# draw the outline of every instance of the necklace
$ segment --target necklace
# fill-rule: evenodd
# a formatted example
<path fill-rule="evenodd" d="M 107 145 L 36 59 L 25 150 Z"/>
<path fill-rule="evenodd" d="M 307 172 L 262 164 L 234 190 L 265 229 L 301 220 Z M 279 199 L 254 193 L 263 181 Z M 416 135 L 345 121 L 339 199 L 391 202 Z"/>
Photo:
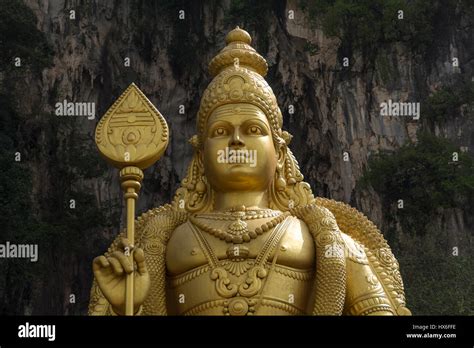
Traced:
<path fill-rule="evenodd" d="M 219 220 L 223 221 L 236 220 L 249 220 L 266 218 L 271 217 L 275 217 L 281 215 L 281 212 L 270 209 L 250 209 L 243 207 L 239 210 L 232 210 L 221 212 L 205 213 L 197 214 L 196 217 L 199 218 L 203 218 L 211 220 Z"/>
<path fill-rule="evenodd" d="M 204 223 L 197 220 L 197 216 L 190 216 L 189 218 L 190 222 L 201 230 L 229 243 L 240 244 L 244 242 L 248 242 L 252 239 L 254 239 L 258 236 L 272 229 L 284 220 L 291 213 L 285 212 L 280 214 L 271 220 L 263 224 L 252 231 L 248 231 L 248 225 L 242 220 L 240 215 L 237 215 L 235 221 L 228 226 L 227 231 L 217 228 L 212 227 Z"/>

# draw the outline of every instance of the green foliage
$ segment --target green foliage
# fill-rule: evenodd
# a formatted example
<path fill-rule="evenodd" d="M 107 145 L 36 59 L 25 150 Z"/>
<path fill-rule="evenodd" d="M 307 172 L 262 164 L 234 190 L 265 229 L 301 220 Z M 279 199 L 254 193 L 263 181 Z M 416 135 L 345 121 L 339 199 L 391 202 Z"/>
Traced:
<path fill-rule="evenodd" d="M 7 149 L 0 148 L 0 183 L 0 226 L 2 227 L 1 234 L 0 243 L 4 243 L 7 241 L 14 243 L 37 243 L 40 241 L 38 237 L 35 233 L 35 222 L 32 216 L 32 208 L 30 192 L 32 183 L 31 180 L 31 175 L 27 167 L 20 162 L 15 162 L 15 154 L 11 147 Z M 14 281 L 27 283 L 31 281 L 40 269 L 37 265 L 32 265 L 16 260 L 3 260 L 0 263 L 0 274 L 7 274 L 8 270 L 11 274 L 8 283 Z M 5 134 L 0 133 L 0 136 L 5 144 L 7 136 Z M 0 284 L 0 290 L 4 287 Z"/>
<path fill-rule="evenodd" d="M 44 199 L 31 195 L 33 175 L 28 165 L 28 159 L 23 156 L 21 162 L 14 161 L 15 155 L 13 148 L 5 149 L 0 147 L 0 209 L 1 243 L 8 241 L 21 244 L 38 244 L 39 256 L 38 262 L 34 263 L 21 259 L 11 259 L 0 261 L 0 274 L 4 275 L 0 280 L 0 296 L 6 301 L 0 305 L 0 313 L 7 314 L 19 313 L 26 303 L 30 303 L 35 300 L 28 295 L 30 290 L 43 283 L 47 284 L 53 270 L 63 269 L 56 261 L 66 256 L 83 255 L 85 249 L 97 254 L 102 251 L 98 246 L 97 240 L 99 236 L 98 232 L 106 226 L 106 210 L 98 207 L 96 197 L 91 194 L 72 189 L 73 177 L 60 177 L 52 168 L 50 173 L 56 178 L 54 182 L 55 188 L 49 191 Z M 12 143 L 6 134 L 0 132 L 2 143 Z M 75 199 L 75 209 L 71 209 L 69 205 L 70 199 Z M 21 298 L 15 292 L 23 294 Z"/>
<path fill-rule="evenodd" d="M 21 162 L 15 162 L 16 146 L 14 136 L 18 128 L 18 116 L 15 111 L 14 100 L 12 93 L 7 87 L 2 85 L 0 92 L 0 165 L 1 170 L 0 173 L 0 225 L 2 229 L 0 236 L 2 239 L 7 236 L 9 231 L 14 230 L 17 226 L 28 225 L 31 220 L 31 212 L 30 189 L 32 184 L 29 169 Z"/>
<path fill-rule="evenodd" d="M 435 217 L 442 211 L 457 208 L 469 211 L 474 204 L 474 161 L 468 154 L 460 152 L 458 148 L 446 140 L 427 134 L 420 134 L 417 144 L 407 144 L 394 153 L 383 152 L 371 157 L 365 173 L 358 183 L 359 187 L 363 189 L 370 186 L 381 196 L 384 218 L 387 222 L 384 232 L 399 262 L 404 282 L 408 306 L 415 315 L 474 315 L 474 289 L 471 284 L 474 277 L 474 261 L 468 245 L 459 245 L 459 256 L 454 256 L 447 240 L 448 234 L 435 225 L 430 225 Z M 400 224 L 403 234 L 394 233 L 396 224 Z M 398 209 L 397 203 L 400 198 L 404 201 L 403 209 Z M 458 162 L 453 162 L 453 152 L 459 153 Z"/>
<path fill-rule="evenodd" d="M 408 144 L 402 147 L 395 153 L 382 153 L 372 156 L 369 161 L 368 168 L 359 183 L 363 187 L 372 186 L 383 198 L 384 207 L 385 211 L 395 211 L 387 218 L 400 221 L 404 231 L 413 234 L 421 234 L 425 232 L 432 216 L 436 214 L 437 208 L 448 208 L 473 206 L 474 200 L 474 164 L 472 159 L 467 153 L 463 153 L 455 146 L 444 139 L 423 133 L 416 144 Z M 404 209 L 393 209 L 399 199 L 404 201 Z M 453 162 L 453 152 L 459 153 L 458 162 Z"/>
<path fill-rule="evenodd" d="M 31 178 L 28 169 L 20 162 L 15 162 L 15 154 L 12 150 L 8 151 L 2 148 L 0 150 L 0 168 L 3 168 L 0 172 L 0 225 L 3 231 L 2 238 L 5 232 L 13 229 L 26 223 L 30 220 L 30 198 Z M 2 133 L 0 135 L 3 139 L 5 137 Z"/>
<path fill-rule="evenodd" d="M 438 231 L 423 237 L 415 236 L 406 236 L 403 242 L 399 244 L 395 253 L 399 263 L 404 282 L 407 304 L 414 315 L 474 315 L 474 288 L 471 283 L 474 278 L 474 261 L 471 250 L 465 245 L 459 245 L 459 256 L 454 256 L 451 249 L 447 248 L 446 233 Z"/>
<path fill-rule="evenodd" d="M 433 39 L 433 23 L 436 13 L 439 9 L 439 3 L 420 0 L 411 1 L 397 0 L 301 0 L 300 4 L 307 13 L 313 26 L 320 22 L 326 35 L 339 37 L 345 43 L 349 43 L 354 49 L 365 49 L 369 47 L 375 47 L 381 44 L 399 41 L 407 43 L 414 49 L 423 52 L 431 43 Z M 398 19 L 399 10 L 403 11 L 403 19 Z"/>
<path fill-rule="evenodd" d="M 68 176 L 71 182 L 76 180 L 85 179 L 90 179 L 100 177 L 103 173 L 107 171 L 107 163 L 99 154 L 94 144 L 94 140 L 88 134 L 72 133 L 65 139 L 58 150 L 58 157 L 62 158 L 61 162 L 57 167 L 58 171 L 62 173 L 62 175 Z M 73 122 L 77 121 L 73 118 L 71 119 L 66 119 L 62 122 Z"/>
<path fill-rule="evenodd" d="M 0 172 L 0 244 L 9 241 L 16 244 L 37 244 L 39 251 L 38 263 L 20 259 L 9 259 L 0 261 L 0 284 L 0 314 L 18 314 L 33 304 L 39 294 L 51 293 L 61 297 L 60 290 L 53 286 L 50 290 L 41 290 L 39 286 L 65 276 L 63 271 L 69 268 L 57 261 L 66 257 L 79 263 L 85 261 L 84 249 L 96 255 L 103 251 L 104 241 L 99 241 L 99 231 L 107 227 L 105 216 L 114 209 L 113 202 L 105 202 L 106 206 L 99 207 L 96 196 L 80 189 L 80 183 L 87 179 L 99 176 L 104 170 L 105 163 L 96 156 L 97 152 L 85 146 L 94 142 L 73 132 L 75 119 L 62 118 L 62 122 L 50 115 L 28 115 L 18 113 L 19 94 L 24 91 L 22 74 L 34 78 L 38 76 L 40 71 L 52 63 L 51 50 L 43 33 L 36 28 L 36 16 L 21 0 L 6 1 L 0 0 L 0 73 L 2 77 L 0 88 Z M 16 69 L 13 64 L 13 57 L 21 57 L 22 69 Z M 48 162 L 47 172 L 38 172 L 41 166 L 36 165 L 44 161 Z M 75 200 L 76 209 L 69 209 L 70 198 Z M 21 153 L 21 161 L 15 161 L 15 152 Z"/>
<path fill-rule="evenodd" d="M 453 84 L 448 86 L 444 86 L 428 97 L 423 104 L 422 113 L 429 119 L 437 123 L 448 121 L 460 114 L 459 108 L 463 105 L 474 105 L 474 82 L 469 80 L 462 79 Z"/>
<path fill-rule="evenodd" d="M 20 0 L 0 0 L 0 52 L 3 52 L 0 56 L 0 71 L 4 70 L 8 68 L 13 69 L 14 57 L 21 57 L 22 66 L 26 65 L 31 67 L 38 71 L 45 67 L 50 66 L 52 62 L 52 51 L 43 33 L 36 28 L 37 19 L 31 9 Z"/>

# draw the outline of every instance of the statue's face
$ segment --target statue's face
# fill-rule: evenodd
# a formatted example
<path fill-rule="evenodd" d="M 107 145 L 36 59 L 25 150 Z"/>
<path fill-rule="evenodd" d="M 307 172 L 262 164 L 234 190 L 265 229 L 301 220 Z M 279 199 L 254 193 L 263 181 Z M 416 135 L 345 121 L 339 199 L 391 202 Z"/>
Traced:
<path fill-rule="evenodd" d="M 265 115 L 262 110 L 251 104 L 239 103 L 224 105 L 216 108 L 209 117 L 207 123 L 207 132 L 204 136 L 204 149 L 202 158 L 206 174 L 210 184 L 214 190 L 219 192 L 242 191 L 262 191 L 268 188 L 273 179 L 277 164 L 277 155 L 272 137 L 270 126 Z"/>

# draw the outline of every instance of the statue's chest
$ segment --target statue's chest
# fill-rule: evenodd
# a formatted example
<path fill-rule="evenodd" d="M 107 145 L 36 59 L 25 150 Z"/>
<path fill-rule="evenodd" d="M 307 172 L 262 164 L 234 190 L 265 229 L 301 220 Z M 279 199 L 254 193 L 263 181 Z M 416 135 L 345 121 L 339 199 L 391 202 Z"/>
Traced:
<path fill-rule="evenodd" d="M 287 224 L 287 228 L 280 232 L 280 238 L 274 233 L 278 226 L 273 230 L 267 231 L 247 242 L 236 244 L 219 239 L 214 235 L 204 230 L 193 228 L 190 223 L 186 223 L 177 228 L 172 234 L 167 246 L 166 258 L 167 275 L 174 276 L 179 275 L 207 264 L 212 264 L 212 260 L 226 266 L 230 272 L 238 276 L 246 271 L 246 265 L 251 265 L 257 262 L 272 262 L 276 254 L 277 256 L 276 264 L 297 269 L 306 270 L 314 267 L 314 243 L 306 225 L 301 221 L 293 218 L 292 223 Z M 209 221 L 209 225 L 216 229 L 221 230 L 227 229 L 229 223 L 220 221 Z M 252 231 L 267 221 L 265 220 L 247 221 L 248 229 Z"/>

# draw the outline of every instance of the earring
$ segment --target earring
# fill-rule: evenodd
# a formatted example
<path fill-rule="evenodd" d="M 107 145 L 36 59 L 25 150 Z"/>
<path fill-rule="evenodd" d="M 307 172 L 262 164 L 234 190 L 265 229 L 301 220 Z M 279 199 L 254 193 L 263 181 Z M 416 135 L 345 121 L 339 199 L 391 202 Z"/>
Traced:
<path fill-rule="evenodd" d="M 286 181 L 283 176 L 281 172 L 281 167 L 277 169 L 278 174 L 278 178 L 276 182 L 276 189 L 279 191 L 283 191 L 286 189 L 286 185 L 287 185 Z"/>
<path fill-rule="evenodd" d="M 206 190 L 206 186 L 204 182 L 203 181 L 202 177 L 200 177 L 198 182 L 196 186 L 196 190 L 199 194 L 203 194 Z"/>

